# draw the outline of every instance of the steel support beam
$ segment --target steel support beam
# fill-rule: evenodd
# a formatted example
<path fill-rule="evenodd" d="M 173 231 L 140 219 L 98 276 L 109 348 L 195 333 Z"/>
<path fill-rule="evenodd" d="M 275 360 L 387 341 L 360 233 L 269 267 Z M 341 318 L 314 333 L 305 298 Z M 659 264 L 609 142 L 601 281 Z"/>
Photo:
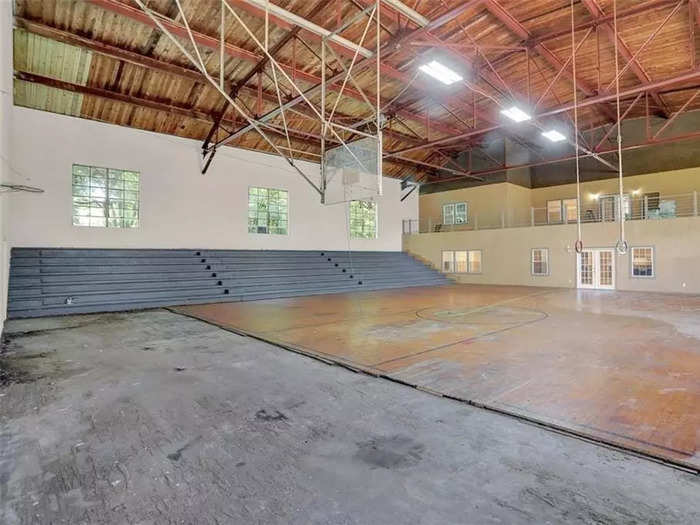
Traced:
<path fill-rule="evenodd" d="M 15 17 L 17 27 L 47 38 L 70 45 L 83 48 L 100 54 L 111 59 L 122 61 L 160 73 L 173 75 L 179 78 L 207 85 L 207 80 L 199 71 L 130 51 L 94 39 L 90 39 L 59 29 L 19 17 Z M 410 144 L 422 143 L 422 139 L 418 137 L 404 134 L 390 129 L 385 129 L 384 134 L 392 139 Z M 257 89 L 247 86 L 241 86 L 238 92 L 254 98 L 258 96 Z M 264 103 L 277 104 L 276 96 L 264 90 L 261 94 Z M 421 119 L 419 115 L 407 111 L 401 113 L 406 118 L 412 120 Z M 313 119 L 309 111 L 298 108 L 294 110 Z M 338 119 L 353 119 L 348 115 L 338 113 Z M 234 87 L 230 82 L 226 82 L 225 86 L 229 91 Z"/>
<path fill-rule="evenodd" d="M 298 95 L 287 102 L 282 106 L 273 110 L 260 118 L 263 122 L 276 117 L 281 111 L 286 110 L 299 104 L 306 98 L 312 97 L 319 94 L 322 87 L 320 83 L 315 86 L 305 91 L 303 95 Z M 382 56 L 385 56 L 404 44 L 408 43 L 414 39 L 426 34 L 426 28 L 421 28 L 395 38 L 384 45 L 381 51 Z M 381 73 L 406 83 L 412 81 L 408 75 L 385 64 L 381 64 Z M 243 134 L 252 130 L 252 126 L 245 126 L 217 143 L 214 147 L 217 147 L 230 141 Z M 354 71 L 358 73 L 366 68 L 371 66 L 376 62 L 371 59 L 365 58 L 358 61 L 354 67 Z M 341 72 L 326 79 L 327 85 L 332 85 L 343 80 L 345 76 L 345 72 Z M 461 13 L 464 6 L 459 6 L 445 13 Z M 432 21 L 427 27 L 434 29 L 440 26 Z M 446 23 L 452 18 L 443 16 L 440 23 Z M 421 122 L 422 118 L 417 121 Z"/>
<path fill-rule="evenodd" d="M 530 32 L 504 8 L 495 0 L 483 0 L 485 6 L 490 13 L 498 19 L 517 36 L 526 43 L 529 42 L 533 44 L 533 50 L 557 71 L 563 66 L 562 62 L 544 43 L 540 42 L 534 41 Z M 598 94 L 594 87 L 581 78 L 577 78 L 576 83 L 579 89 L 588 96 L 592 96 Z M 616 115 L 612 108 L 605 106 L 600 107 L 607 117 L 616 120 Z M 573 74 L 567 69 L 565 72 L 566 76 L 573 81 Z"/>
<path fill-rule="evenodd" d="M 651 90 L 660 90 L 665 87 L 675 85 L 700 79 L 700 68 L 698 68 L 670 78 L 636 86 L 628 89 L 621 90 L 620 95 L 621 99 Z M 416 146 L 393 152 L 389 152 L 387 156 L 404 155 L 409 152 L 448 144 L 452 142 L 469 138 L 474 136 L 481 135 L 502 129 L 505 125 L 494 125 L 485 127 L 454 136 L 427 142 L 422 145 Z M 578 108 L 614 101 L 617 95 L 613 94 L 603 94 L 596 96 L 587 98 L 578 103 Z M 546 110 L 534 116 L 535 120 L 556 115 L 564 112 L 571 111 L 574 107 L 573 103 L 568 103 L 557 107 Z"/>
<path fill-rule="evenodd" d="M 119 0 L 85 0 L 110 12 L 116 13 L 149 26 L 157 29 L 155 23 L 141 10 L 130 6 Z M 263 56 L 243 49 L 227 42 L 224 51 L 227 56 L 255 63 L 261 62 Z M 290 76 L 313 85 L 319 85 L 321 81 L 320 77 L 287 64 L 280 64 Z M 219 50 L 219 41 L 214 37 L 193 31 L 193 35 L 196 42 L 203 47 L 215 50 Z M 163 25 L 175 35 L 185 40 L 188 38 L 186 28 L 180 24 L 163 17 Z M 402 82 L 408 82 L 408 75 L 387 66 L 382 65 L 382 72 Z M 435 129 L 445 134 L 458 133 L 462 130 L 436 120 Z M 344 73 L 342 72 L 334 77 L 327 79 L 329 89 L 337 92 L 340 88 L 333 83 L 343 80 Z M 406 110 L 401 110 L 401 117 L 418 122 L 422 121 L 423 117 Z M 360 71 L 374 63 L 372 59 L 363 59 L 356 64 L 355 71 Z M 345 94 L 357 100 L 363 100 L 362 95 L 353 89 L 345 88 Z M 291 107 L 302 101 L 301 97 L 295 97 L 296 102 Z M 282 26 L 291 30 L 292 26 L 288 24 Z M 234 0 L 229 0 L 230 4 Z"/>
<path fill-rule="evenodd" d="M 470 177 L 483 177 L 491 174 L 498 173 L 509 170 L 529 168 L 572 161 L 577 158 L 573 155 L 553 159 L 549 159 L 541 161 L 515 165 L 507 165 L 496 168 L 470 172 Z M 664 144 L 694 140 L 700 140 L 700 131 L 679 136 L 666 138 L 667 139 L 646 140 L 640 143 L 623 146 L 621 151 L 631 151 L 655 146 Z M 447 182 L 464 179 L 464 176 L 457 176 L 433 181 L 423 184 L 430 184 Z M 617 146 L 602 151 L 598 154 L 614 154 L 618 152 Z M 581 153 L 578 158 L 585 158 L 593 155 L 593 153 Z"/>

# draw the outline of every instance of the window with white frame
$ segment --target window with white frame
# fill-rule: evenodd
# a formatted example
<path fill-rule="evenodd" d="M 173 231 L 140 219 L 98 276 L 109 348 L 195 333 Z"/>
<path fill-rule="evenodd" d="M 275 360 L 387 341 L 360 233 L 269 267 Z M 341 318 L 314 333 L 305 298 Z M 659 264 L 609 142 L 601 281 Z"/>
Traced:
<path fill-rule="evenodd" d="M 455 273 L 468 273 L 468 251 L 454 251 L 454 269 Z"/>
<path fill-rule="evenodd" d="M 248 229 L 249 233 L 261 234 L 273 234 L 286 235 L 288 232 L 288 192 L 284 190 L 254 187 L 249 187 L 248 218 Z"/>
<path fill-rule="evenodd" d="M 577 222 L 578 210 L 577 199 L 566 199 L 562 201 L 563 212 L 565 219 L 567 223 Z"/>
<path fill-rule="evenodd" d="M 367 200 L 356 200 L 350 202 L 349 214 L 350 226 L 350 234 L 352 239 L 373 239 L 377 238 L 377 206 L 376 202 Z"/>
<path fill-rule="evenodd" d="M 537 248 L 531 250 L 531 273 L 535 276 L 545 276 L 549 275 L 549 253 L 547 248 Z"/>
<path fill-rule="evenodd" d="M 560 199 L 547 201 L 547 218 L 549 224 L 556 224 L 565 222 L 569 223 L 577 221 L 578 208 L 577 203 L 577 199 Z"/>
<path fill-rule="evenodd" d="M 442 271 L 445 273 L 454 273 L 454 265 L 455 251 L 442 251 Z"/>
<path fill-rule="evenodd" d="M 452 203 L 443 205 L 443 224 L 447 225 L 462 224 L 468 223 L 468 207 L 467 203 L 463 202 L 461 203 Z"/>
<path fill-rule="evenodd" d="M 482 267 L 482 257 L 481 250 L 464 250 L 460 251 L 442 251 L 442 270 L 446 273 L 481 273 Z"/>
<path fill-rule="evenodd" d="M 562 200 L 551 200 L 547 202 L 547 218 L 549 224 L 556 224 L 562 222 Z"/>
<path fill-rule="evenodd" d="M 75 164 L 72 168 L 72 223 L 76 226 L 123 228 L 137 228 L 139 224 L 140 178 L 139 172 Z"/>
<path fill-rule="evenodd" d="M 617 220 L 619 214 L 618 211 L 620 199 L 618 194 L 614 195 L 604 195 L 599 197 L 600 216 L 603 221 L 613 221 Z M 632 213 L 632 206 L 631 197 L 628 193 L 623 195 L 622 207 L 626 221 L 627 220 L 631 219 Z"/>
<path fill-rule="evenodd" d="M 467 252 L 468 258 L 468 262 L 467 273 L 482 273 L 482 250 L 470 250 Z"/>
<path fill-rule="evenodd" d="M 637 277 L 654 277 L 655 273 L 654 266 L 654 251 L 653 247 L 633 247 L 631 250 L 632 272 L 632 276 Z"/>

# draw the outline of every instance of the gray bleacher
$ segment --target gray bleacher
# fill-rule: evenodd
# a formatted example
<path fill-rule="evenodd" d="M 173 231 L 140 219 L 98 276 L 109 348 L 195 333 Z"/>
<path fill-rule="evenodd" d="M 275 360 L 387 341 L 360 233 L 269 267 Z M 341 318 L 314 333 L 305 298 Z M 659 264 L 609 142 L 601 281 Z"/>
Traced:
<path fill-rule="evenodd" d="M 311 251 L 198 250 L 66 249 L 13 248 L 11 255 L 8 304 L 8 318 L 35 317 L 63 314 L 117 311 L 174 305 L 220 302 L 232 302 L 300 296 L 447 284 L 448 280 L 440 273 L 403 252 L 333 252 Z"/>

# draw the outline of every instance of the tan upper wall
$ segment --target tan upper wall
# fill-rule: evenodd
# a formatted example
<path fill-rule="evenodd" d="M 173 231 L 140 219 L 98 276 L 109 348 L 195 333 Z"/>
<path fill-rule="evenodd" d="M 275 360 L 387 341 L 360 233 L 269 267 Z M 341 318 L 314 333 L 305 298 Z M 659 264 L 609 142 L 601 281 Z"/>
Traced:
<path fill-rule="evenodd" d="M 504 182 L 500 183 L 436 193 L 421 195 L 419 201 L 419 214 L 421 219 L 430 219 L 436 224 L 442 221 L 442 206 L 449 203 L 466 202 L 468 206 L 469 223 L 473 223 L 474 218 L 478 217 L 479 224 L 499 224 L 501 219 L 501 212 L 505 210 L 515 210 L 519 208 L 528 209 L 530 205 L 530 189 Z"/>
<path fill-rule="evenodd" d="M 694 191 L 700 191 L 700 167 L 687 169 L 626 177 L 623 180 L 624 193 L 631 193 L 636 190 L 641 194 L 652 192 L 658 192 L 664 195 L 673 195 L 690 193 Z M 546 207 L 547 201 L 561 199 L 576 198 L 576 184 L 567 184 L 541 188 L 531 190 L 531 205 L 537 208 Z M 597 181 L 585 182 L 581 184 L 582 209 L 594 201 L 593 195 L 600 194 L 611 194 L 618 193 L 618 179 L 614 178 Z"/>
<path fill-rule="evenodd" d="M 500 221 L 501 212 L 505 211 L 511 219 L 507 224 L 524 224 L 529 216 L 529 207 L 545 208 L 548 200 L 576 198 L 576 184 L 571 184 L 531 189 L 509 183 L 494 184 L 421 195 L 419 203 L 420 217 L 423 221 L 430 219 L 438 224 L 441 220 L 443 204 L 458 202 L 468 202 L 470 219 L 478 214 L 479 225 L 495 224 Z M 664 195 L 688 194 L 700 190 L 700 167 L 687 169 L 626 177 L 624 179 L 624 193 L 637 191 L 641 194 L 651 192 L 658 192 Z M 604 194 L 613 194 L 618 192 L 618 179 L 613 178 L 597 181 L 585 182 L 581 184 L 582 209 L 595 206 L 593 195 Z"/>
<path fill-rule="evenodd" d="M 576 287 L 576 254 L 573 248 L 577 237 L 576 224 L 488 230 L 445 232 L 404 236 L 404 249 L 430 262 L 437 268 L 441 268 L 442 250 L 482 250 L 482 272 L 478 274 L 453 274 L 461 282 L 479 284 L 496 284 L 563 287 Z M 700 217 L 685 217 L 665 220 L 633 221 L 626 224 L 626 238 L 631 247 L 654 247 L 655 274 L 653 278 L 631 276 L 630 254 L 616 255 L 616 289 L 623 290 L 664 292 L 700 293 Z M 614 248 L 619 236 L 618 223 L 583 224 L 582 238 L 586 248 Z M 533 276 L 529 267 L 532 248 L 545 248 L 549 249 L 550 273 L 546 276 Z"/>

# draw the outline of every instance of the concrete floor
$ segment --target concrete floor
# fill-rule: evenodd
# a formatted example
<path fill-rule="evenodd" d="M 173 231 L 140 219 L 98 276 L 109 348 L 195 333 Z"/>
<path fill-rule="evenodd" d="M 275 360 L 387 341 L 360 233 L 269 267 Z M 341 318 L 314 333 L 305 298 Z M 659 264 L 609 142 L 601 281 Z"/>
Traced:
<path fill-rule="evenodd" d="M 525 418 L 700 471 L 700 296 L 513 286 L 453 285 L 361 292 L 237 303 L 221 303 L 175 307 L 176 311 L 294 349 L 450 397 Z"/>
<path fill-rule="evenodd" d="M 9 383 L 0 387 L 0 523 L 244 523 L 405 524 L 460 523 L 700 523 L 700 477 L 398 384 L 328 365 L 167 311 L 152 311 L 7 322 L 6 351 L 0 364 Z"/>

